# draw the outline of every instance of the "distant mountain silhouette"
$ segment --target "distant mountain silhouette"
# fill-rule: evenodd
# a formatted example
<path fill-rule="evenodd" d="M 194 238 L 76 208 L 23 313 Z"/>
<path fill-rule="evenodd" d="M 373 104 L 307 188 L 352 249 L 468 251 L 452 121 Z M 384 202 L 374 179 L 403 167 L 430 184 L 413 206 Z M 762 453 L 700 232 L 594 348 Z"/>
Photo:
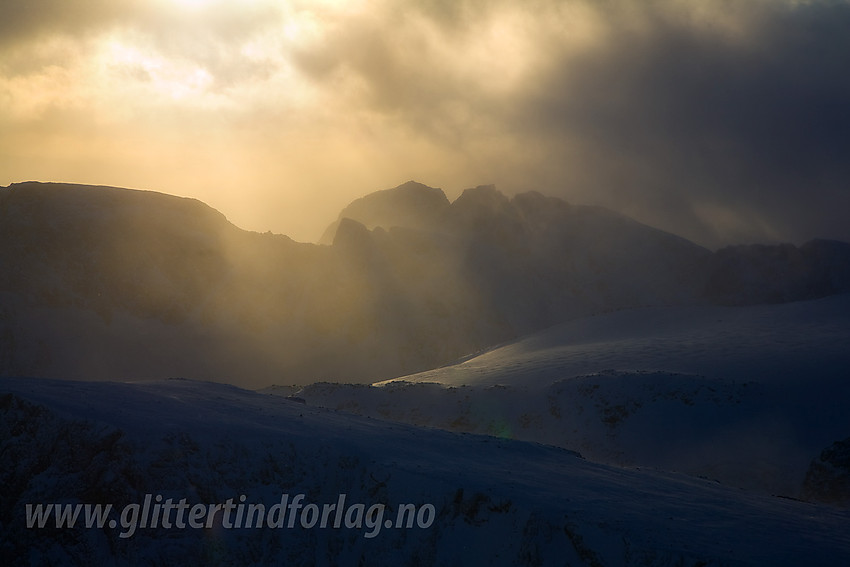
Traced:
<path fill-rule="evenodd" d="M 850 291 L 850 244 L 837 241 L 813 240 L 799 247 L 789 244 L 732 246 L 719 250 L 712 259 L 706 292 L 710 299 L 720 304 L 739 305 L 762 303 L 780 303 L 821 297 Z"/>
<path fill-rule="evenodd" d="M 321 244 L 332 244 L 341 219 L 348 218 L 357 221 L 370 229 L 380 226 L 387 228 L 394 226 L 401 226 L 411 228 L 427 228 L 433 226 L 449 206 L 449 201 L 443 191 L 413 181 L 409 181 L 392 189 L 375 192 L 354 201 L 342 210 L 337 220 L 328 227 L 320 240 Z"/>
<path fill-rule="evenodd" d="M 468 189 L 452 203 L 441 190 L 411 182 L 358 199 L 345 208 L 323 237 L 326 245 L 299 244 L 284 236 L 243 231 L 202 202 L 151 192 L 105 187 L 28 182 L 0 190 L 0 374 L 97 379 L 180 377 L 229 382 L 250 386 L 328 381 L 375 381 L 446 364 L 461 356 L 579 316 L 638 306 L 712 301 L 730 303 L 795 300 L 848 289 L 847 244 L 816 242 L 798 249 L 806 261 L 798 263 L 795 254 L 768 255 L 770 266 L 792 265 L 804 284 L 784 284 L 783 269 L 763 269 L 763 249 L 709 251 L 679 237 L 642 224 L 607 209 L 575 205 L 534 192 L 508 198 L 489 185 Z M 784 289 L 782 294 L 758 293 L 773 287 Z"/>

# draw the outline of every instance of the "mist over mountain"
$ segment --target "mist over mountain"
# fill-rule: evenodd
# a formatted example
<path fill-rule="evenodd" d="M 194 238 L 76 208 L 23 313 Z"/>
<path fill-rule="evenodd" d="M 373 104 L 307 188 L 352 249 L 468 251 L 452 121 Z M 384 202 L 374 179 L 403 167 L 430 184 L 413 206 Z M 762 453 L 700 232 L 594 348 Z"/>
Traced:
<path fill-rule="evenodd" d="M 434 226 L 451 204 L 445 194 L 439 189 L 433 188 L 414 181 L 410 181 L 395 188 L 374 192 L 352 202 L 341 211 L 337 220 L 326 229 L 319 242 L 321 244 L 332 244 L 339 224 L 343 219 L 348 218 L 356 220 L 370 229 L 377 227 L 400 226 L 411 228 L 427 229 Z"/>
<path fill-rule="evenodd" d="M 441 190 L 411 182 L 358 199 L 344 209 L 325 234 L 326 245 L 298 243 L 284 236 L 243 231 L 202 202 L 157 193 L 116 188 L 30 182 L 0 188 L 0 374 L 95 379 L 195 378 L 251 386 L 286 383 L 375 381 L 433 368 L 468 354 L 580 316 L 640 306 L 714 302 L 739 304 L 786 301 L 826 295 L 848 289 L 850 258 L 845 243 L 813 242 L 790 254 L 787 247 L 760 247 L 712 252 L 679 237 L 642 224 L 605 208 L 576 205 L 532 191 L 509 198 L 490 185 L 471 188 L 451 203 Z"/>
<path fill-rule="evenodd" d="M 850 291 L 850 244 L 838 241 L 822 240 L 813 240 L 799 247 L 789 244 L 769 246 L 763 245 L 746 245 L 726 247 L 718 251 L 711 260 L 711 268 L 706 290 L 708 298 L 720 304 L 741 305 L 760 303 L 780 303 L 821 297 Z"/>
<path fill-rule="evenodd" d="M 610 210 L 574 204 L 535 191 L 508 197 L 489 185 L 470 188 L 452 202 L 438 189 L 410 182 L 357 199 L 330 224 L 323 244 L 298 243 L 285 236 L 244 231 L 200 201 L 147 191 L 63 184 L 23 183 L 0 189 L 0 455 L 0 480 L 7 489 L 0 501 L 0 546 L 11 561 L 62 564 L 169 562 L 327 564 L 344 563 L 654 565 L 848 564 L 848 369 L 850 365 L 850 244 L 824 240 L 794 245 L 742 245 L 713 251 Z M 308 529 L 318 512 L 281 536 L 271 511 L 297 492 L 318 503 L 371 502 L 387 515 L 372 523 Z M 167 503 L 191 501 L 210 511 L 205 526 L 173 530 L 124 516 L 155 496 Z M 236 498 L 267 518 L 264 526 L 215 524 L 215 502 L 231 504 Z M 62 529 L 60 515 L 111 502 L 122 520 Z M 428 529 L 401 529 L 399 513 L 409 502 L 431 510 Z"/>

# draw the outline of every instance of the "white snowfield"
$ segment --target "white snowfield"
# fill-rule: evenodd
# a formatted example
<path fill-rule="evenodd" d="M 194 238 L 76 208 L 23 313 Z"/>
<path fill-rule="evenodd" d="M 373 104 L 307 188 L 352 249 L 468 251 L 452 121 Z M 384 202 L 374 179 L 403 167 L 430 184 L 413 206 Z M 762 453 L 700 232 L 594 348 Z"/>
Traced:
<path fill-rule="evenodd" d="M 579 319 L 470 358 L 458 364 L 375 384 L 380 387 L 314 383 L 296 394 L 309 404 L 414 424 L 544 443 L 578 451 L 588 460 L 621 466 L 638 466 L 685 473 L 768 494 L 799 498 L 809 465 L 829 444 L 850 437 L 850 295 L 844 294 L 807 302 L 743 307 L 691 306 L 642 308 Z"/>
<path fill-rule="evenodd" d="M 850 511 L 762 495 L 679 474 L 619 468 L 593 463 L 563 449 L 532 443 L 429 429 L 354 416 L 220 384 L 183 381 L 143 383 L 91 383 L 37 379 L 0 379 L 0 429 L 2 489 L 0 548 L 9 564 L 396 565 L 797 565 L 844 566 L 850 561 Z M 384 502 L 390 510 L 401 503 L 434 504 L 438 517 L 428 529 L 386 529 L 370 540 L 354 529 L 139 530 L 132 538 L 120 539 L 117 530 L 42 530 L 23 527 L 25 502 L 139 502 L 146 492 L 211 504 L 246 494 L 249 502 L 276 502 L 282 493 L 306 493 L 314 502 L 334 502 L 342 492 L 353 502 Z"/>

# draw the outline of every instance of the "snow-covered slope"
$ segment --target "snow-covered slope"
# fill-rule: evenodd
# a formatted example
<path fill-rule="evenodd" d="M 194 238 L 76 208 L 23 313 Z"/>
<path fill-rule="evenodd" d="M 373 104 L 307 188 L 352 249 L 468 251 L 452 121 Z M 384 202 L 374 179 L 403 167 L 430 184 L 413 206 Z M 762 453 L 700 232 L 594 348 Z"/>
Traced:
<path fill-rule="evenodd" d="M 700 374 L 713 377 L 741 380 L 812 381 L 846 370 L 850 355 L 850 293 L 816 300 L 775 305 L 735 307 L 703 306 L 659 307 L 625 310 L 575 320 L 480 354 L 461 363 L 401 378 L 410 382 L 437 382 L 447 385 L 545 385 L 554 379 L 607 369 L 658 370 Z"/>
<path fill-rule="evenodd" d="M 311 404 L 397 421 L 546 443 L 579 451 L 590 460 L 624 466 L 640 466 L 679 471 L 766 493 L 799 497 L 810 465 L 826 447 L 850 435 L 850 415 L 846 410 L 850 386 L 850 294 L 804 302 L 744 307 L 695 306 L 633 309 L 577 320 L 467 359 L 461 363 L 381 383 L 378 387 L 325 384 L 310 385 L 297 394 Z"/>
<path fill-rule="evenodd" d="M 216 384 L 181 381 L 146 383 L 88 383 L 34 379 L 0 379 L 0 523 L 0 547 L 6 564 L 409 565 L 846 565 L 850 558 L 850 514 L 835 508 L 758 495 L 686 476 L 642 470 L 625 470 L 588 462 L 565 450 L 536 444 L 411 427 L 314 408 L 277 397 Z M 25 528 L 26 503 L 140 503 L 146 493 L 201 503 L 220 503 L 246 495 L 247 502 L 279 503 L 282 493 L 307 495 L 305 502 L 329 503 L 345 492 L 349 502 L 382 503 L 391 511 L 403 503 L 433 504 L 436 518 L 428 528 L 383 527 L 369 539 L 362 528 L 317 528 L 139 528 L 132 537 L 120 538 L 121 528 L 85 529 Z"/>

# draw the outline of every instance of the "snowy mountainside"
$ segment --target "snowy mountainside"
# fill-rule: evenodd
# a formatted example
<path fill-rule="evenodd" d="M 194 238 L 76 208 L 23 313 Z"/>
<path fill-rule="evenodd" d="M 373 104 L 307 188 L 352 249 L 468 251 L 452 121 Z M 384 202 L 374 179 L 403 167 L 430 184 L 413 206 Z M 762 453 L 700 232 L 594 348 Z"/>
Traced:
<path fill-rule="evenodd" d="M 331 565 L 344 564 L 473 565 L 845 565 L 850 558 L 849 513 L 832 507 L 763 496 L 680 475 L 642 470 L 626 470 L 595 464 L 561 449 L 523 442 L 445 432 L 353 416 L 219 384 L 179 381 L 140 383 L 83 382 L 0 378 L 0 476 L 2 481 L 0 549 L 11 563 L 76 564 L 204 563 L 211 565 Z M 346 493 L 350 502 L 383 503 L 390 509 L 403 503 L 434 504 L 436 519 L 427 529 L 386 527 L 369 539 L 360 528 L 307 528 L 195 529 L 140 528 L 129 538 L 119 538 L 120 529 L 25 528 L 24 504 L 42 502 L 123 504 L 141 501 L 145 493 L 209 504 L 246 494 L 249 502 L 277 502 L 282 493 L 305 493 L 311 502 L 336 502 L 339 493 Z"/>
<path fill-rule="evenodd" d="M 634 309 L 576 320 L 445 367 L 369 386 L 313 384 L 296 393 L 309 404 L 406 423 L 541 442 L 575 450 L 590 460 L 622 466 L 639 466 L 682 472 L 765 493 L 797 497 L 812 493 L 802 490 L 810 465 L 824 449 L 850 433 L 850 417 L 845 410 L 850 388 L 850 295 L 845 294 L 807 302 L 743 307 L 689 306 Z"/>

